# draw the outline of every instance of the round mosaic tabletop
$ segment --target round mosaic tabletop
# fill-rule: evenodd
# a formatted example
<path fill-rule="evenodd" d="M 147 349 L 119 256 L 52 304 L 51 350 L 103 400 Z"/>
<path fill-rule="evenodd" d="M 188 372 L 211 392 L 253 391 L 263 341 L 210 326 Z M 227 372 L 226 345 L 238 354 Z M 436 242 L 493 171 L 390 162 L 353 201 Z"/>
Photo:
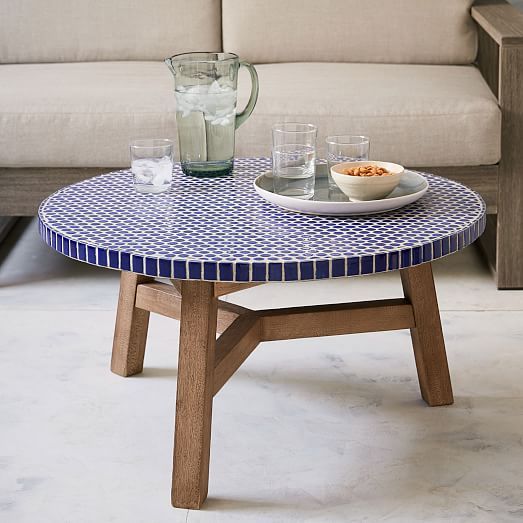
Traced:
<path fill-rule="evenodd" d="M 376 215 L 344 217 L 302 215 L 278 208 L 259 197 L 252 186 L 255 177 L 270 168 L 270 159 L 266 158 L 236 159 L 233 175 L 220 178 L 195 178 L 184 175 L 175 163 L 172 189 L 159 195 L 137 193 L 134 189 L 130 169 L 101 175 L 61 189 L 43 202 L 39 210 L 39 228 L 41 236 L 52 248 L 69 257 L 95 265 L 159 277 L 216 281 L 255 282 L 308 280 L 361 275 L 400 269 L 435 260 L 465 247 L 477 239 L 485 229 L 485 204 L 479 195 L 462 185 L 434 175 L 422 173 L 429 181 L 430 189 L 422 199 L 401 209 Z"/>

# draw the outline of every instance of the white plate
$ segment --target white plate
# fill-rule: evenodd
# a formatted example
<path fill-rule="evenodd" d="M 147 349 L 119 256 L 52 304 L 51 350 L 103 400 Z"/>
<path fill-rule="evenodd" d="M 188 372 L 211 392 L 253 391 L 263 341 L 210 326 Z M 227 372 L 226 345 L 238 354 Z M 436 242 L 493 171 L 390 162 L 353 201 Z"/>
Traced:
<path fill-rule="evenodd" d="M 254 182 L 254 188 L 261 197 L 270 202 L 285 209 L 307 214 L 348 216 L 379 213 L 397 209 L 414 202 L 423 196 L 429 188 L 428 181 L 421 175 L 416 172 L 406 170 L 400 183 L 392 193 L 384 199 L 368 201 L 350 201 L 337 187 L 330 190 L 327 173 L 327 165 L 317 163 L 316 170 L 315 192 L 312 199 L 307 200 L 281 195 L 274 193 L 272 171 L 266 172 L 257 177 Z"/>

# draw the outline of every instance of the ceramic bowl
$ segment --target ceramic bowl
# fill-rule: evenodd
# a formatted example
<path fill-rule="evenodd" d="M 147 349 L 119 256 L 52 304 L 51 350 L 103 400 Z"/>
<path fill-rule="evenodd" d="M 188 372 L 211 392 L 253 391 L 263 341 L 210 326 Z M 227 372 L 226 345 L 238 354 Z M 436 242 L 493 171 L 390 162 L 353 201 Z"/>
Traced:
<path fill-rule="evenodd" d="M 334 181 L 341 191 L 353 201 L 366 201 L 382 199 L 389 195 L 398 185 L 404 172 L 404 167 L 395 163 L 376 161 L 359 161 L 355 162 L 345 162 L 334 165 L 331 169 L 331 174 Z M 345 169 L 369 165 L 380 167 L 387 169 L 392 174 L 383 176 L 370 176 L 364 177 L 342 174 L 341 171 Z"/>

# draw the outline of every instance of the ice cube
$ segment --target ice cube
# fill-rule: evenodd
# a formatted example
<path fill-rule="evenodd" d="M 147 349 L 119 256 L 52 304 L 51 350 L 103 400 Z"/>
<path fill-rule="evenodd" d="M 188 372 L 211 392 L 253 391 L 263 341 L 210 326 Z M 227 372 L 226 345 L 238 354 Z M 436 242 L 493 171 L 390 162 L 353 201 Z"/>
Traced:
<path fill-rule="evenodd" d="M 222 89 L 219 83 L 215 80 L 214 80 L 210 86 L 207 92 L 210 94 L 217 94 L 221 92 L 222 90 Z"/>
<path fill-rule="evenodd" d="M 204 84 L 199 84 L 187 87 L 187 92 L 193 94 L 205 94 L 209 91 L 209 86 Z"/>
<path fill-rule="evenodd" d="M 224 117 L 225 116 L 229 116 L 232 114 L 231 107 L 224 107 L 226 108 L 218 109 L 216 112 L 216 116 Z"/>
<path fill-rule="evenodd" d="M 171 181 L 172 177 L 173 161 L 167 156 L 161 158 L 139 159 L 132 161 L 132 172 L 134 176 L 135 183 L 140 184 L 151 184 L 155 186 L 159 186 L 167 184 Z"/>
<path fill-rule="evenodd" d="M 154 176 L 154 169 L 155 165 L 154 160 L 146 159 L 137 159 L 132 162 L 131 169 L 134 176 L 135 182 L 141 184 L 146 184 L 150 183 Z"/>
<path fill-rule="evenodd" d="M 169 183 L 172 179 L 173 162 L 170 157 L 164 155 L 158 162 L 156 168 L 155 174 L 153 180 L 153 185 L 157 186 Z"/>
<path fill-rule="evenodd" d="M 231 121 L 227 118 L 223 117 L 218 117 L 214 119 L 211 122 L 212 125 L 220 125 L 225 126 L 229 124 L 230 122 Z"/>
<path fill-rule="evenodd" d="M 227 89 L 225 88 L 232 89 L 231 81 L 228 76 L 223 76 L 218 79 L 218 82 L 222 90 Z"/>
<path fill-rule="evenodd" d="M 216 80 L 209 85 L 198 85 L 190 86 L 183 92 L 178 89 L 176 93 L 177 111 L 182 114 L 182 117 L 187 117 L 193 112 L 198 112 L 203 113 L 205 120 L 214 125 L 229 125 L 234 116 L 236 101 L 236 91 L 227 85 L 222 85 Z"/>

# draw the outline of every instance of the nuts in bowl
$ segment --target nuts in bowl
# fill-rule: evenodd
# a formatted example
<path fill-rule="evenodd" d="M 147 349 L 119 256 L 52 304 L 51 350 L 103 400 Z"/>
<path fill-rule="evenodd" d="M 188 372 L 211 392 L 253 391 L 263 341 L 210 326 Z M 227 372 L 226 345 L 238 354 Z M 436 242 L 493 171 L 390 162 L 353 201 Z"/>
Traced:
<path fill-rule="evenodd" d="M 404 172 L 403 166 L 389 162 L 371 161 L 360 161 L 356 162 L 346 162 L 335 165 L 331 168 L 331 175 L 334 181 L 341 191 L 348 196 L 350 200 L 357 201 L 367 201 L 385 198 L 394 190 L 399 183 Z"/>
<path fill-rule="evenodd" d="M 385 176 L 393 174 L 383 167 L 379 167 L 375 165 L 366 165 L 359 167 L 347 167 L 341 170 L 340 173 L 349 175 L 354 176 Z"/>

